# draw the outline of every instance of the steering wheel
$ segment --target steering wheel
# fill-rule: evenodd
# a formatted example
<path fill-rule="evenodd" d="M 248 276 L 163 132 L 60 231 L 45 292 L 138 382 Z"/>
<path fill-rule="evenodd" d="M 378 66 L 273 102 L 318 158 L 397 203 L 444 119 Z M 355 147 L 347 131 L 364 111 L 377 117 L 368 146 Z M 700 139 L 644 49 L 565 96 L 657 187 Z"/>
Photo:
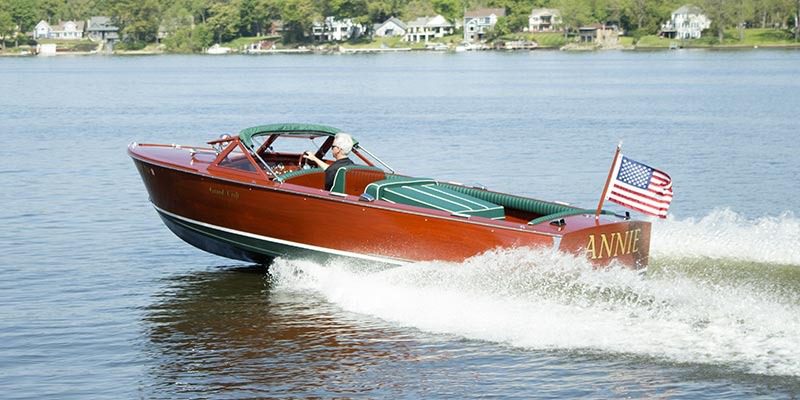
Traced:
<path fill-rule="evenodd" d="M 308 159 L 304 157 L 305 153 L 304 153 L 302 154 L 301 154 L 298 161 L 298 165 L 299 169 L 304 169 L 307 164 L 308 166 Z"/>

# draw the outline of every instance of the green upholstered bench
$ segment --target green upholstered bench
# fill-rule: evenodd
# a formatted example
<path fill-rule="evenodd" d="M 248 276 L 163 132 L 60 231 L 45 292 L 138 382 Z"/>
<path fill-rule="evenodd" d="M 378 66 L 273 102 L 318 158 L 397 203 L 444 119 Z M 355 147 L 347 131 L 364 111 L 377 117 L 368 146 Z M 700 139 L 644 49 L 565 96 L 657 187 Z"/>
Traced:
<path fill-rule="evenodd" d="M 366 186 L 365 192 L 376 199 L 402 204 L 446 211 L 459 215 L 484 217 L 494 219 L 504 219 L 503 207 L 487 201 L 479 199 L 464 193 L 460 193 L 442 185 L 431 179 L 423 178 L 403 177 L 389 174 L 386 179 L 374 182 Z"/>
<path fill-rule="evenodd" d="M 447 184 L 442 185 L 452 190 L 503 206 L 543 215 L 548 215 L 568 211 L 577 210 L 578 208 L 562 204 L 496 192 L 471 187 Z"/>
<path fill-rule="evenodd" d="M 502 206 L 533 213 L 540 215 L 527 224 L 533 225 L 568 216 L 584 214 L 593 214 L 596 210 L 590 210 L 562 204 L 496 192 L 471 187 L 449 184 L 440 184 L 443 186 L 455 191 L 469 195 L 473 197 L 497 204 Z M 614 214 L 610 211 L 602 210 L 601 214 Z"/>

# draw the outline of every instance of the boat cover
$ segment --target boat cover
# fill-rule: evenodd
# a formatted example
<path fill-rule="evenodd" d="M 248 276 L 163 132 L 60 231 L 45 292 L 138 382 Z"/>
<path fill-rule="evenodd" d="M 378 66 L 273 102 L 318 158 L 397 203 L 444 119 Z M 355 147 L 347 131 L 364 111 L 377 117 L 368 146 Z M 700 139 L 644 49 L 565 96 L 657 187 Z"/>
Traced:
<path fill-rule="evenodd" d="M 308 135 L 310 134 L 320 136 L 334 136 L 341 131 L 340 129 L 324 125 L 312 124 L 289 123 L 261 125 L 244 129 L 239 132 L 239 140 L 251 149 L 253 147 L 252 138 L 257 136 L 274 134 L 291 135 Z M 354 144 L 357 144 L 354 138 Z"/>

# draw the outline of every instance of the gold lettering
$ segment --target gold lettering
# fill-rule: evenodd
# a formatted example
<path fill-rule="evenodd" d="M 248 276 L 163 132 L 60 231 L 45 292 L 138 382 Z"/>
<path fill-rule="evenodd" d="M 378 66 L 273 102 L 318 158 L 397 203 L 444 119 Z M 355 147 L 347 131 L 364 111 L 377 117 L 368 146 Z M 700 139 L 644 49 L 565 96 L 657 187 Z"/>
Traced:
<path fill-rule="evenodd" d="M 238 200 L 240 196 L 238 192 L 220 188 L 217 188 L 209 187 L 209 192 L 214 195 L 226 197 L 236 200 Z"/>
<path fill-rule="evenodd" d="M 621 254 L 625 254 L 625 241 L 622 237 L 622 234 L 619 232 L 617 232 L 612 234 L 612 245 L 614 242 L 614 238 L 616 238 L 616 244 L 614 247 L 614 252 L 613 256 L 615 256 L 615 257 L 620 254 L 620 250 L 621 250 Z M 626 239 L 629 233 L 629 232 L 625 232 L 626 234 Z"/>
<path fill-rule="evenodd" d="M 600 258 L 603 258 L 603 252 L 605 249 L 607 256 L 611 256 L 611 254 L 613 237 L 612 235 L 612 240 L 608 240 L 608 239 L 605 234 L 601 234 L 601 243 L 600 254 Z"/>
<path fill-rule="evenodd" d="M 632 245 L 633 241 L 632 236 L 634 235 L 633 231 L 626 231 L 626 249 L 625 254 L 631 254 Z"/>
<path fill-rule="evenodd" d="M 620 255 L 625 255 L 638 252 L 640 239 L 641 229 L 635 229 L 622 232 L 614 232 L 609 234 L 601 233 L 600 238 L 599 251 L 595 233 L 588 235 L 588 241 L 586 247 L 586 251 L 591 254 L 590 258 L 595 259 L 609 257 L 616 257 Z"/>
<path fill-rule="evenodd" d="M 588 243 L 586 247 L 588 252 L 591 252 L 591 259 L 595 259 L 597 258 L 596 251 L 595 236 L 594 234 L 590 234 Z"/>

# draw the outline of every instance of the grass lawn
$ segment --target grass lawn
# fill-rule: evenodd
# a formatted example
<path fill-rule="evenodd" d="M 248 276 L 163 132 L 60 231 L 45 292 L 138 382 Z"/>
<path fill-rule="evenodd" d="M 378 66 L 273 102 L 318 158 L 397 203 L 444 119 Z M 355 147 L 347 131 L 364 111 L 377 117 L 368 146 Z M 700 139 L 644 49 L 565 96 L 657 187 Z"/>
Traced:
<path fill-rule="evenodd" d="M 225 43 L 219 45 L 223 47 L 228 47 L 235 50 L 238 50 L 251 44 L 261 42 L 259 41 L 265 40 L 280 41 L 281 37 L 278 35 L 274 35 L 270 36 L 241 37 Z"/>
<path fill-rule="evenodd" d="M 668 48 L 672 42 L 681 47 L 704 48 L 711 48 L 770 46 L 800 46 L 800 42 L 794 40 L 792 32 L 787 30 L 773 29 L 744 29 L 744 38 L 740 40 L 738 29 L 730 29 L 725 31 L 723 41 L 720 43 L 715 33 L 707 30 L 703 32 L 703 36 L 699 39 L 684 40 L 661 38 L 655 35 L 643 36 L 635 45 L 640 48 Z"/>
<path fill-rule="evenodd" d="M 798 45 L 800 42 L 794 41 L 793 33 L 787 30 L 769 29 L 746 29 L 744 32 L 744 39 L 738 43 L 746 45 Z M 726 42 L 728 35 L 733 36 L 737 41 L 739 37 L 738 32 L 739 31 L 734 30 L 730 31 L 726 31 Z"/>
<path fill-rule="evenodd" d="M 343 42 L 339 45 L 344 48 L 356 49 L 377 48 L 385 47 L 392 48 L 425 48 L 425 42 L 403 42 L 401 37 L 375 37 L 371 40 L 365 39 Z"/>
<path fill-rule="evenodd" d="M 569 42 L 569 39 L 565 38 L 563 33 L 558 33 L 554 32 L 552 33 L 537 33 L 531 34 L 532 40 L 536 41 L 539 45 L 539 47 L 546 48 L 559 48 L 565 45 Z"/>
<path fill-rule="evenodd" d="M 660 37 L 656 35 L 648 35 L 642 37 L 635 43 L 636 47 L 645 48 L 669 48 L 670 43 L 680 43 L 679 40 L 664 38 Z"/>
<path fill-rule="evenodd" d="M 625 36 L 620 36 L 619 39 L 619 44 L 624 47 L 626 48 L 630 48 L 634 46 L 634 39 L 633 37 Z"/>
<path fill-rule="evenodd" d="M 567 44 L 569 40 L 565 38 L 563 33 L 557 32 L 546 32 L 542 33 L 519 33 L 503 36 L 503 40 L 516 40 L 533 41 L 539 44 L 539 48 L 559 48 Z"/>
<path fill-rule="evenodd" d="M 99 44 L 91 41 L 87 39 L 81 40 L 62 40 L 46 39 L 42 39 L 37 42 L 40 44 L 56 44 L 57 50 L 63 52 L 87 52 L 92 51 L 97 49 Z"/>

